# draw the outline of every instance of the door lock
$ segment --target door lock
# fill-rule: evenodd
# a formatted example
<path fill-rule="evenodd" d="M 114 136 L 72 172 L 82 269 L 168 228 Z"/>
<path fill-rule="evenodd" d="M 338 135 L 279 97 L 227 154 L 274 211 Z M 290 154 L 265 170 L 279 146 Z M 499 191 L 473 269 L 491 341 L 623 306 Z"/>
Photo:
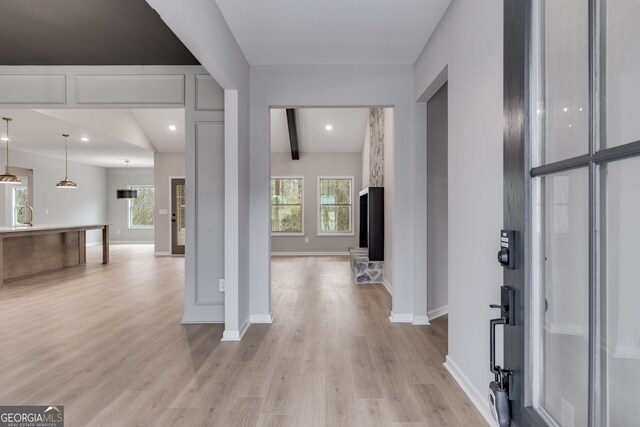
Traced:
<path fill-rule="evenodd" d="M 515 325 L 515 289 L 505 286 L 501 286 L 501 304 L 490 305 L 491 308 L 496 308 L 500 309 L 500 318 L 495 318 L 490 320 L 490 370 L 494 375 L 494 380 L 490 383 L 488 396 L 491 409 L 493 416 L 497 420 L 500 427 L 509 427 L 511 419 L 510 410 L 510 390 L 513 390 L 512 383 L 513 379 L 512 372 L 497 365 L 495 361 L 495 342 L 496 326 L 501 325 Z"/>
<path fill-rule="evenodd" d="M 515 243 L 515 230 L 501 230 L 500 245 L 500 249 L 497 255 L 498 262 L 504 267 L 510 269 L 515 269 L 515 258 L 516 260 L 515 251 L 516 248 Z"/>

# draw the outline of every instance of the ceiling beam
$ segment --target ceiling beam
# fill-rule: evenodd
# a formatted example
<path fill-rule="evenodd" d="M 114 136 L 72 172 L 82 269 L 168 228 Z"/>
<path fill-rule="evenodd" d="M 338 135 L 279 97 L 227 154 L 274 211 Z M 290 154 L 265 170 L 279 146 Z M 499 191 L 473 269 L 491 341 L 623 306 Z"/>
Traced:
<path fill-rule="evenodd" d="M 299 143 L 297 130 L 296 115 L 296 109 L 286 109 L 287 122 L 290 142 L 292 160 L 299 160 Z"/>

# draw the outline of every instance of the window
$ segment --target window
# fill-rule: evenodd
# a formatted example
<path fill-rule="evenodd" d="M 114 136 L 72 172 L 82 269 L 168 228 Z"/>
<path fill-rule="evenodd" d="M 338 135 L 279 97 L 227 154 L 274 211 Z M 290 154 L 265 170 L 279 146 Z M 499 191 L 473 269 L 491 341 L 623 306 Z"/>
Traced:
<path fill-rule="evenodd" d="M 25 187 L 17 187 L 13 188 L 13 226 L 24 225 L 28 221 L 30 213 L 24 208 L 28 205 L 28 189 L 25 185 Z"/>
<path fill-rule="evenodd" d="M 154 208 L 154 187 L 150 185 L 130 185 L 128 189 L 137 190 L 137 199 L 129 199 L 129 228 L 153 228 L 154 224 L 153 220 Z"/>
<path fill-rule="evenodd" d="M 304 234 L 303 208 L 303 177 L 272 177 L 271 182 L 271 230 L 274 235 L 300 235 Z"/>
<path fill-rule="evenodd" d="M 318 177 L 319 207 L 318 235 L 353 235 L 352 218 L 352 203 L 353 197 L 352 193 L 353 181 L 353 177 Z"/>

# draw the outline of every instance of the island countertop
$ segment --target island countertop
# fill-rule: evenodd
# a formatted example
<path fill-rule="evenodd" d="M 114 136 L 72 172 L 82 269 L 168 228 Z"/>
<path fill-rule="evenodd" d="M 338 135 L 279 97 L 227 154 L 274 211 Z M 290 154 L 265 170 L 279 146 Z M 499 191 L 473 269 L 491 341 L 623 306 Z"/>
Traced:
<path fill-rule="evenodd" d="M 86 263 L 86 230 L 101 230 L 103 251 L 102 264 L 109 264 L 109 224 L 42 224 L 42 225 L 26 226 L 0 227 L 0 284 L 7 280 L 15 279 L 58 269 Z"/>
<path fill-rule="evenodd" d="M 67 231 L 89 230 L 98 229 L 103 229 L 104 227 L 108 227 L 108 224 L 43 224 L 39 225 L 28 226 L 24 225 L 18 226 L 0 226 L 0 235 L 20 233 L 44 232 Z"/>

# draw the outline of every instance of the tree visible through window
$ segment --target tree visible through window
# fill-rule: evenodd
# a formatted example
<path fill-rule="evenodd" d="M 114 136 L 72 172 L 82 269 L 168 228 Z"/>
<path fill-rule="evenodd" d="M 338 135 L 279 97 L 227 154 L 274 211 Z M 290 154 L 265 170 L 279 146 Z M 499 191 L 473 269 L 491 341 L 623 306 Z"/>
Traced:
<path fill-rule="evenodd" d="M 271 178 L 271 229 L 273 233 L 303 233 L 303 178 Z"/>
<path fill-rule="evenodd" d="M 129 199 L 129 227 L 134 228 L 152 228 L 154 224 L 153 220 L 154 206 L 154 187 L 150 185 L 132 185 L 128 188 L 137 191 L 137 199 Z"/>
<path fill-rule="evenodd" d="M 16 226 L 25 224 L 28 219 L 28 214 L 27 209 L 23 209 L 28 203 L 28 191 L 27 187 L 17 187 L 13 189 L 13 193 L 14 225 Z"/>
<path fill-rule="evenodd" d="M 353 178 L 319 178 L 320 210 L 319 230 L 320 234 L 341 233 L 352 233 L 352 190 Z"/>

